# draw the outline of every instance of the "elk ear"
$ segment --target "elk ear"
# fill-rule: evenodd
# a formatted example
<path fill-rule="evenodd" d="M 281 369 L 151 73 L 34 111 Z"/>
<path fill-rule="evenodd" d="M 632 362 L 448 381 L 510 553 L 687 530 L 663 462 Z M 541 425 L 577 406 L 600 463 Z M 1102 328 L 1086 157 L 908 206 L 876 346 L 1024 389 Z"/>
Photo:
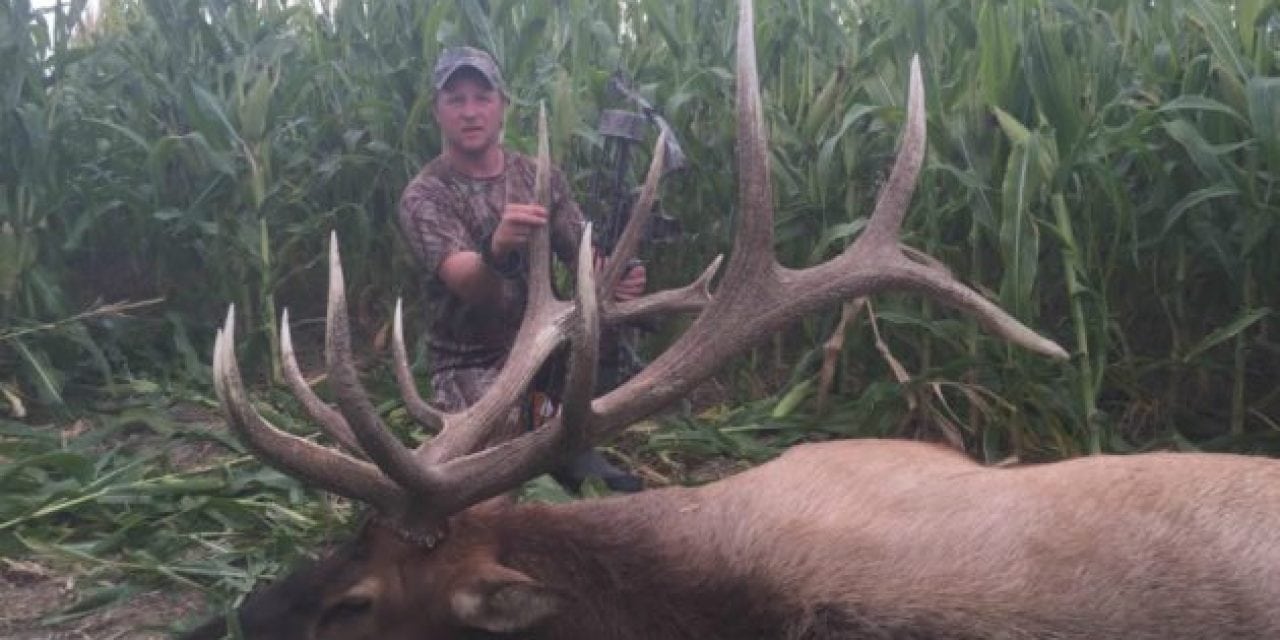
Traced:
<path fill-rule="evenodd" d="M 507 633 L 525 631 L 541 623 L 561 610 L 565 600 L 560 594 L 520 572 L 493 563 L 483 567 L 457 587 L 450 596 L 449 603 L 455 617 L 465 626 L 493 633 Z"/>

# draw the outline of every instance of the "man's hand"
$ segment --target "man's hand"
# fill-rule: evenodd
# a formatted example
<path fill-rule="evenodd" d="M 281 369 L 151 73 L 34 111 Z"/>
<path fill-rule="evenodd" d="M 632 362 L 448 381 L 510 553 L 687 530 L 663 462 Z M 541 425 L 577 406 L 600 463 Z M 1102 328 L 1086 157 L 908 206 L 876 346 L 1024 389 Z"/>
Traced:
<path fill-rule="evenodd" d="M 643 295 L 647 285 L 647 273 L 643 264 L 638 261 L 629 266 L 620 279 L 613 292 L 615 301 L 624 302 L 638 298 Z M 606 260 L 603 256 L 597 255 L 594 260 L 594 267 L 597 274 L 603 273 Z"/>
<path fill-rule="evenodd" d="M 638 264 L 631 266 L 624 274 L 613 291 L 615 300 L 623 302 L 638 298 L 643 295 L 647 284 L 647 273 L 644 264 Z"/>
<path fill-rule="evenodd" d="M 492 236 L 490 250 L 495 259 L 504 260 L 510 255 L 526 245 L 534 232 L 547 224 L 547 211 L 545 207 L 535 204 L 505 204 L 502 217 Z"/>

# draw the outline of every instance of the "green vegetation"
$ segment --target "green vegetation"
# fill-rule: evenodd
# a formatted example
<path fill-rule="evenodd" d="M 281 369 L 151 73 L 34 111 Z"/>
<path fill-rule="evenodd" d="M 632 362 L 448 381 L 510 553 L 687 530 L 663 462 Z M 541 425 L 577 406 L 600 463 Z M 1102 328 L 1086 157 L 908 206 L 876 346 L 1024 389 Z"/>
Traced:
<path fill-rule="evenodd" d="M 442 46 L 467 43 L 493 50 L 514 89 L 508 140 L 528 149 L 538 100 L 548 103 L 556 158 L 585 194 L 600 140 L 593 130 L 610 74 L 623 69 L 681 133 L 694 169 L 667 186 L 664 207 L 681 218 L 689 237 L 648 255 L 656 284 L 684 282 L 726 248 L 735 213 L 732 118 L 732 5 L 727 2 L 543 0 L 334 0 L 319 3 L 264 0 L 104 0 L 101 16 L 78 23 L 84 0 L 37 12 L 27 0 L 0 0 L 0 471 L 0 556 L 62 557 L 109 589 L 84 595 L 90 604 L 113 602 L 138 584 L 200 585 L 233 596 L 345 519 L 297 484 L 248 460 L 217 426 L 209 397 L 208 352 L 225 304 L 235 302 L 244 332 L 241 349 L 279 422 L 309 432 L 278 388 L 273 348 L 282 305 L 315 337 L 322 297 L 324 243 L 331 229 L 342 236 L 353 314 L 367 345 L 380 344 L 395 296 L 421 297 L 393 221 L 399 189 L 437 148 L 426 75 Z M 907 59 L 922 54 L 928 94 L 930 153 L 907 225 L 907 243 L 928 252 L 1074 354 L 1068 364 L 1051 363 L 1004 346 L 954 314 L 907 295 L 874 301 L 875 332 L 866 312 L 841 329 L 842 348 L 824 353 L 840 310 L 815 318 L 725 373 L 716 399 L 643 435 L 631 453 L 659 464 L 721 456 L 758 460 L 799 439 L 847 435 L 924 434 L 961 439 L 978 457 L 1035 459 L 1166 446 L 1280 452 L 1280 342 L 1275 314 L 1280 298 L 1280 8 L 1274 0 L 947 0 L 777 1 L 758 7 L 760 67 L 773 149 L 779 257 L 790 266 L 820 261 L 857 236 L 896 146 Z M 831 399 L 818 411 L 823 368 L 832 375 Z M 398 425 L 406 423 L 397 401 L 382 406 Z M 380 369 L 372 386 L 395 398 Z"/>

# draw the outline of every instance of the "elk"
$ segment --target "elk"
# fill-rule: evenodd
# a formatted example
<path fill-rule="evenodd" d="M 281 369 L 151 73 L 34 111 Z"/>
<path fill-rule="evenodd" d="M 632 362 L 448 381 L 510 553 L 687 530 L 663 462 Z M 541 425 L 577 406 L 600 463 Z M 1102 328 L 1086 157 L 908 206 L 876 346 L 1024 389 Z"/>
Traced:
<path fill-rule="evenodd" d="M 419 398 L 406 364 L 399 306 L 393 339 L 397 378 L 410 413 L 436 436 L 408 449 L 383 426 L 353 367 L 338 245 L 331 244 L 326 359 L 336 410 L 316 397 L 298 373 L 285 320 L 282 341 L 288 382 L 311 416 L 345 453 L 275 429 L 251 407 L 235 361 L 233 311 L 216 338 L 214 383 L 229 423 L 258 457 L 301 480 L 372 507 L 356 536 L 329 555 L 253 596 L 232 616 L 244 637 L 316 640 L 494 638 L 625 640 L 785 638 L 1275 638 L 1280 629 L 1280 462 L 1207 453 L 1100 456 L 1038 466 L 989 469 L 938 445 L 885 439 L 798 445 L 774 461 L 718 482 L 559 505 L 515 504 L 505 494 L 579 450 L 672 403 L 725 361 L 806 313 L 843 300 L 889 290 L 916 291 L 970 314 L 1003 339 L 1055 358 L 1067 356 L 1061 348 L 1025 327 L 926 257 L 899 245 L 899 229 L 924 158 L 925 121 L 920 64 L 911 63 L 906 124 L 898 156 L 864 232 L 842 255 L 803 271 L 781 267 L 773 257 L 770 185 L 754 49 L 752 1 L 739 7 L 737 62 L 738 155 L 741 219 L 733 251 L 713 292 L 719 258 L 693 284 L 620 304 L 607 300 L 650 210 L 661 152 L 617 250 L 597 282 L 583 244 L 573 301 L 557 300 L 550 286 L 548 238 L 541 232 L 532 245 L 529 303 L 512 354 L 489 393 L 464 412 L 441 414 Z M 600 397 L 591 396 L 600 325 L 676 311 L 698 314 L 687 331 L 636 377 Z M 486 448 L 486 435 L 507 416 L 541 364 L 560 348 L 570 354 L 561 412 L 538 429 Z M 216 620 L 188 635 L 194 640 L 221 637 L 227 621 Z M 538 193 L 545 195 L 547 153 L 543 128 Z"/>

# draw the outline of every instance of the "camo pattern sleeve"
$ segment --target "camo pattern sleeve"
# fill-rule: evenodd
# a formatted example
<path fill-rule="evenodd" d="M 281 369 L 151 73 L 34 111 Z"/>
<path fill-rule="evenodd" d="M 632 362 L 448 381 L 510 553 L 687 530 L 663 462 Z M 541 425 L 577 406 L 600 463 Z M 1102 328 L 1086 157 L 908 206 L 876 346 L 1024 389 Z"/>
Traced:
<path fill-rule="evenodd" d="M 447 171 L 438 158 L 429 164 L 411 181 L 402 194 L 398 211 L 400 227 L 413 255 L 428 277 L 434 279 L 444 259 L 457 251 L 477 251 L 477 242 L 484 232 L 475 233 L 487 222 L 476 217 L 479 212 L 461 197 L 462 193 L 456 186 L 449 183 Z"/>

